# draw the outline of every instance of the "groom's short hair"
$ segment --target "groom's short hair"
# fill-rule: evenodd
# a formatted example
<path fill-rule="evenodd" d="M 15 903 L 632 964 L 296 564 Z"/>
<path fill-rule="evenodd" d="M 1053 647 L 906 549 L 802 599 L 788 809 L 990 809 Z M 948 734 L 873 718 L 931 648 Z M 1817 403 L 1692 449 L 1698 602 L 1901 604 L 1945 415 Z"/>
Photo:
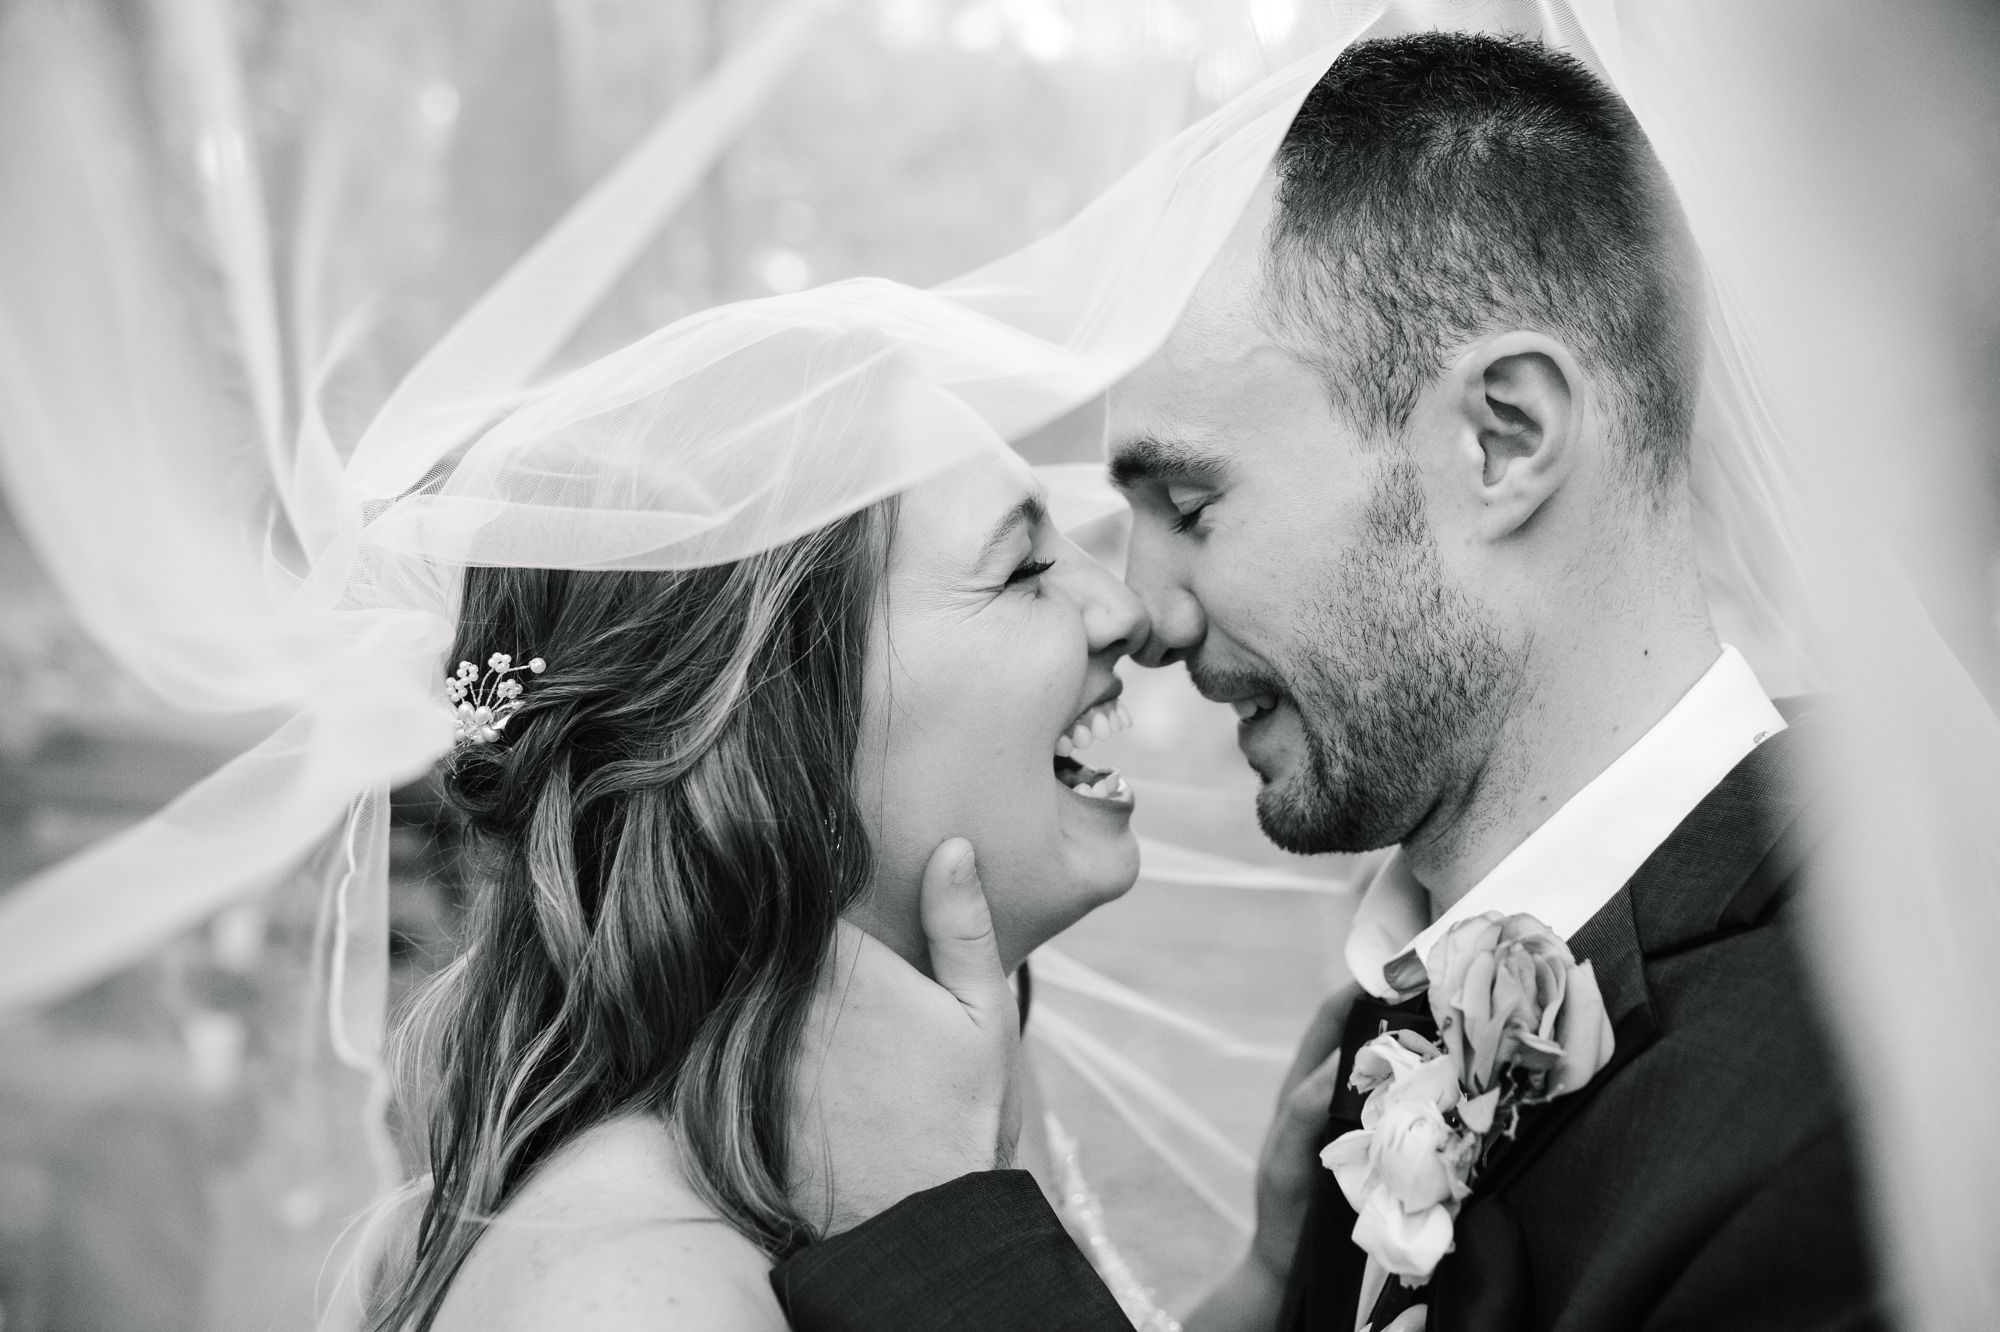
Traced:
<path fill-rule="evenodd" d="M 1285 343 L 1322 370 L 1337 406 L 1361 428 L 1400 432 L 1423 389 L 1457 348 L 1489 331 L 1533 328 L 1561 339 L 1608 389 L 1617 430 L 1631 449 L 1632 475 L 1661 492 L 1682 476 L 1699 388 L 1701 300 L 1699 260 L 1667 178 L 1630 109 L 1577 60 L 1522 38 L 1433 32 L 1358 43 L 1340 55 L 1305 101 L 1277 156 L 1278 191 L 1267 273 L 1268 299 Z"/>

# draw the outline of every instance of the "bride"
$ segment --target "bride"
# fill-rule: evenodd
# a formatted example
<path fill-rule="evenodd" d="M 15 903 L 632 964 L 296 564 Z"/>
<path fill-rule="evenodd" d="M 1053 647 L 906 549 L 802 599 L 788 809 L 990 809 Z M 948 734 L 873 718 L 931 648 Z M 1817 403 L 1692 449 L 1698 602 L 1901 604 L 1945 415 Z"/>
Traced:
<path fill-rule="evenodd" d="M 809 535 L 732 564 L 677 573 L 478 568 L 468 574 L 454 655 L 525 686 L 496 727 L 462 740 L 445 765 L 447 795 L 478 840 L 481 888 L 464 955 L 435 981 L 408 1021 L 414 1080 L 427 1104 L 433 1175 L 416 1244 L 385 1284 L 372 1327 L 783 1327 L 767 1278 L 768 1255 L 789 1252 L 825 1225 L 798 1188 L 802 1150 L 789 1110 L 811 1073 L 798 1062 L 814 988 L 828 973 L 843 917 L 919 968 L 927 961 L 917 897 L 932 850 L 957 831 L 972 838 L 1006 967 L 1131 884 L 1139 867 L 1125 780 L 1072 758 L 1072 746 L 1125 725 L 1114 663 L 1144 642 L 1144 614 L 1124 584 L 1054 530 L 1042 491 L 1021 463 L 973 461 Z"/>

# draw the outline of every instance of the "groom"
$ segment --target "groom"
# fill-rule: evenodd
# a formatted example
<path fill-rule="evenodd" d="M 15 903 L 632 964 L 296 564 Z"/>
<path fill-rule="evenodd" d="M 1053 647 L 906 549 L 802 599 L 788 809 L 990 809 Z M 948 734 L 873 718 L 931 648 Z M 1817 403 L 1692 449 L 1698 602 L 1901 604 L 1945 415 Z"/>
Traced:
<path fill-rule="evenodd" d="M 1346 958 L 1364 994 L 1345 1021 L 1344 1058 L 1379 1029 L 1422 1024 L 1425 954 L 1451 924 L 1484 911 L 1532 913 L 1593 964 L 1616 1035 L 1614 1059 L 1582 1090 L 1532 1111 L 1490 1158 L 1456 1222 L 1456 1245 L 1421 1292 L 1368 1277 L 1345 1196 L 1309 1158 L 1265 1165 L 1317 1183 L 1291 1263 L 1251 1260 L 1233 1297 L 1204 1307 L 1190 1325 L 1301 1328 L 1561 1329 L 1868 1328 L 1877 1321 L 1849 1117 L 1795 938 L 1819 826 L 1807 779 L 1819 721 L 1776 706 L 1708 621 L 1692 543 L 1687 461 L 1701 371 L 1701 273 L 1676 202 L 1638 126 L 1618 99 L 1575 62 L 1529 42 L 1435 32 L 1353 46 L 1305 101 L 1273 173 L 1162 351 L 1113 395 L 1110 469 L 1136 514 L 1128 576 L 1153 616 L 1152 663 L 1183 662 L 1202 693 L 1237 709 L 1265 832 L 1294 852 L 1396 850 L 1362 896 Z M 995 1038 L 939 1020 L 907 1097 L 934 1106 L 929 1142 L 869 1142 L 862 1124 L 830 1149 L 850 1181 L 893 1156 L 903 1198 L 843 1199 L 856 1225 L 781 1264 L 772 1280 L 803 1332 L 896 1328 L 1120 1328 L 1127 1326 L 1025 1174 L 991 1169 L 993 1124 Z M 977 895 L 938 899 L 938 980 L 982 1003 Z M 842 1034 L 851 1043 L 909 1041 L 909 1027 L 860 1015 Z M 1355 1098 L 1336 1092 L 1320 1141 L 1351 1125 Z"/>

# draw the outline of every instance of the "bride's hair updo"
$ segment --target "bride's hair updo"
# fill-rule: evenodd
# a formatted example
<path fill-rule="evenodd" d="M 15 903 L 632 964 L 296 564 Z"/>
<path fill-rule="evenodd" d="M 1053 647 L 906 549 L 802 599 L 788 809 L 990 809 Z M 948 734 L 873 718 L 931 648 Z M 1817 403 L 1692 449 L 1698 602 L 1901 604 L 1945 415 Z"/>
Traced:
<path fill-rule="evenodd" d="M 469 571 L 453 661 L 501 653 L 546 659 L 498 743 L 460 745 L 444 769 L 446 796 L 463 818 L 475 896 L 463 953 L 413 1002 L 399 1038 L 410 1113 L 429 1125 L 430 1191 L 413 1246 L 383 1274 L 371 1328 L 427 1327 L 482 1229 L 551 1154 L 589 1128 L 626 1113 L 648 1114 L 674 1126 L 692 1183 L 730 1224 L 777 1255 L 808 1241 L 812 1228 L 787 1199 L 789 1081 L 812 993 L 840 915 L 867 886 L 871 853 L 849 789 L 861 713 L 866 643 L 887 547 L 890 506 L 885 504 L 733 565 L 682 572 L 580 572 L 482 568 Z"/>

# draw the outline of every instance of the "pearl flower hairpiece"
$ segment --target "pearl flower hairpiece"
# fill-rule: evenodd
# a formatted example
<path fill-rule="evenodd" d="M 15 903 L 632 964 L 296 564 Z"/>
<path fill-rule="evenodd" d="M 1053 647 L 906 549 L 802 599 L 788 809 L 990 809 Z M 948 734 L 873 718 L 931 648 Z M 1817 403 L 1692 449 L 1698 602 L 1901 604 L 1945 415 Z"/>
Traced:
<path fill-rule="evenodd" d="M 446 693 L 455 710 L 459 739 L 473 743 L 492 743 L 501 739 L 508 719 L 520 708 L 524 685 L 510 676 L 523 672 L 540 675 L 546 668 L 545 660 L 536 656 L 518 668 L 509 653 L 494 653 L 486 661 L 487 670 L 482 674 L 472 662 L 461 660 L 454 675 L 446 679 Z"/>

